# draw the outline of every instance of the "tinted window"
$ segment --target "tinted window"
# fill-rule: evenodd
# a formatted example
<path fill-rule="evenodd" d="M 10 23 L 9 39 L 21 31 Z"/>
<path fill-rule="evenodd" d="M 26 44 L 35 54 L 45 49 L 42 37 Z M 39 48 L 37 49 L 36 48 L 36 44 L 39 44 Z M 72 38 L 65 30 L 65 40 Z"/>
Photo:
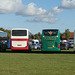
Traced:
<path fill-rule="evenodd" d="M 56 36 L 58 34 L 58 30 L 43 30 L 45 36 Z"/>
<path fill-rule="evenodd" d="M 27 30 L 12 30 L 12 36 L 27 36 Z"/>
<path fill-rule="evenodd" d="M 71 38 L 68 40 L 73 40 L 75 38 Z"/>
<path fill-rule="evenodd" d="M 7 37 L 7 33 L 5 32 L 0 32 L 0 37 Z"/>

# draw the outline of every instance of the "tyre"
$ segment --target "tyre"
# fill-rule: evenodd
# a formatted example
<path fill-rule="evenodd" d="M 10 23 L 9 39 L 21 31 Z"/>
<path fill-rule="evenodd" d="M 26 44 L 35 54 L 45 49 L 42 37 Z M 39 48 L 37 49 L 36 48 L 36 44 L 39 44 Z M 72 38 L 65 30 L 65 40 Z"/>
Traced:
<path fill-rule="evenodd" d="M 30 48 L 29 46 L 28 51 L 31 52 L 31 47 Z"/>
<path fill-rule="evenodd" d="M 66 48 L 65 46 L 65 50 L 68 50 L 67 46 Z"/>
<path fill-rule="evenodd" d="M 69 46 L 68 49 L 69 51 Z"/>

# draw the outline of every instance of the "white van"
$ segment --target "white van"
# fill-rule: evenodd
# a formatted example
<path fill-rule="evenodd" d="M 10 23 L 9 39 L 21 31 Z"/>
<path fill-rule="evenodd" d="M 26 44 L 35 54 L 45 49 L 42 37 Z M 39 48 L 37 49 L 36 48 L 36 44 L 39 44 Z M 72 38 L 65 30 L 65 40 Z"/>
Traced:
<path fill-rule="evenodd" d="M 70 38 L 68 39 L 69 43 L 69 47 L 72 48 L 74 47 L 74 38 Z"/>
<path fill-rule="evenodd" d="M 39 44 L 39 40 L 37 39 L 33 39 L 32 42 L 32 44 Z"/>

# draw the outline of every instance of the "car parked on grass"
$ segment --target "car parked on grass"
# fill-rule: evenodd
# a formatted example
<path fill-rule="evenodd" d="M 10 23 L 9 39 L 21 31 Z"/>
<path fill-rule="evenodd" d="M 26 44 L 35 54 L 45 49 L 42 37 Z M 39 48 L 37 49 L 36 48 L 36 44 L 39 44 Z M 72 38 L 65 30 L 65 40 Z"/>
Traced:
<path fill-rule="evenodd" d="M 60 49 L 63 50 L 69 50 L 69 43 L 67 42 L 63 42 L 65 43 L 61 42 L 60 45 Z"/>
<path fill-rule="evenodd" d="M 68 39 L 69 43 L 69 47 L 72 48 L 74 47 L 74 38 L 70 38 Z"/>
<path fill-rule="evenodd" d="M 74 47 L 74 43 L 69 43 L 69 47 L 72 48 Z"/>
<path fill-rule="evenodd" d="M 39 44 L 32 44 L 32 49 L 41 49 L 41 45 Z"/>

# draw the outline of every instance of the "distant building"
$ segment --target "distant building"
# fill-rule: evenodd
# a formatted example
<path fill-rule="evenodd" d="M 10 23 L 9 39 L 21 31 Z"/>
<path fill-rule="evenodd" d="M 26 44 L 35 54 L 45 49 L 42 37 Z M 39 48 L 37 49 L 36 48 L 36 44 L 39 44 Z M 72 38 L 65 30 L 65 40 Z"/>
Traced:
<path fill-rule="evenodd" d="M 70 38 L 74 38 L 74 32 L 70 32 Z M 64 40 L 66 40 L 66 37 L 64 36 L 61 38 Z"/>

